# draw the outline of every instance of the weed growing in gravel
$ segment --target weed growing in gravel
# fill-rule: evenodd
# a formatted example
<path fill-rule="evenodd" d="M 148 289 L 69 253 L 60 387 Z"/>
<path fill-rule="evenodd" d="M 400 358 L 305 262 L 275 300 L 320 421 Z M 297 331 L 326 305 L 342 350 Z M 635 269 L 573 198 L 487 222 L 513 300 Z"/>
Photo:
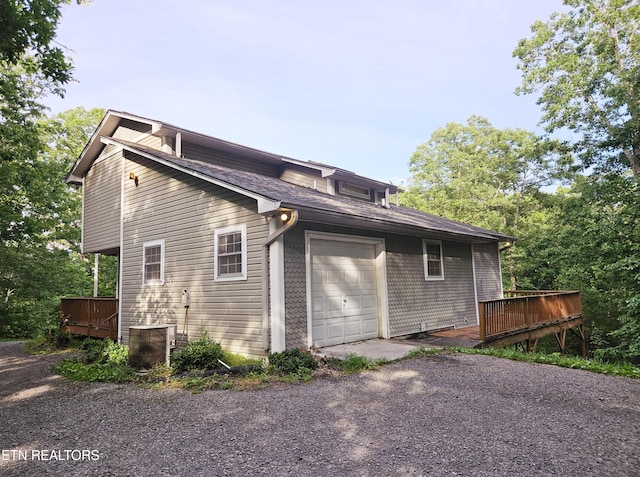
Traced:
<path fill-rule="evenodd" d="M 371 369 L 374 367 L 374 363 L 369 359 L 365 357 L 350 353 L 346 357 L 342 365 L 342 370 L 346 373 L 355 373 L 367 369 Z"/>
<path fill-rule="evenodd" d="M 78 348 L 82 343 L 68 333 L 64 333 L 57 329 L 53 329 L 40 336 L 26 342 L 24 348 L 25 352 L 33 355 L 44 354 L 49 354 L 61 351 L 65 351 Z"/>
<path fill-rule="evenodd" d="M 455 348 L 456 352 L 471 354 L 481 354 L 519 361 L 544 364 L 549 364 L 574 369 L 580 369 L 601 374 L 612 375 L 640 379 L 640 367 L 627 363 L 608 363 L 598 360 L 583 359 L 575 356 L 563 355 L 559 353 L 546 354 L 544 353 L 527 353 L 510 348 L 487 348 L 483 349 Z"/>
<path fill-rule="evenodd" d="M 414 349 L 408 352 L 405 356 L 406 359 L 418 358 L 419 357 L 438 354 L 442 354 L 443 350 L 439 348 L 426 348 L 422 346 Z"/>

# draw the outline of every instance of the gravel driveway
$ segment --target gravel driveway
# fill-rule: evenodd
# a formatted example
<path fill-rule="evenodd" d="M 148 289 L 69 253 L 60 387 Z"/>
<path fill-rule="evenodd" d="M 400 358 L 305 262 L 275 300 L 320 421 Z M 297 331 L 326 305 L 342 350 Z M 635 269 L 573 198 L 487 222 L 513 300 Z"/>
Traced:
<path fill-rule="evenodd" d="M 542 365 L 533 365 L 483 356 L 439 355 L 397 362 L 363 374 L 317 380 L 311 384 L 281 385 L 258 391 L 208 391 L 198 395 L 176 390 L 149 390 L 133 385 L 120 385 L 71 383 L 50 373 L 49 366 L 61 356 L 33 357 L 24 353 L 20 344 L 0 342 L 0 475 L 134 476 L 197 475 L 379 476 L 460 475 L 476 476 L 547 475 L 576 476 L 640 476 L 640 381 Z"/>

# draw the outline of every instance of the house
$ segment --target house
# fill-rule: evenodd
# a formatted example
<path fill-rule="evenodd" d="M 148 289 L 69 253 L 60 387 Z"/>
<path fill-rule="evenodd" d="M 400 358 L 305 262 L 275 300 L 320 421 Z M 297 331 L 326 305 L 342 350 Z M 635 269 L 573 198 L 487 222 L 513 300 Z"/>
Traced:
<path fill-rule="evenodd" d="M 228 350 L 255 356 L 295 347 L 314 348 L 373 338 L 388 338 L 440 329 L 478 325 L 478 301 L 503 298 L 498 244 L 512 239 L 504 235 L 397 205 L 398 187 L 328 165 L 294 159 L 246 147 L 158 121 L 122 112 L 108 111 L 69 173 L 67 182 L 83 186 L 82 252 L 119 256 L 118 305 L 118 338 L 128 344 L 129 327 L 136 325 L 173 323 L 193 341 L 204 331 Z"/>

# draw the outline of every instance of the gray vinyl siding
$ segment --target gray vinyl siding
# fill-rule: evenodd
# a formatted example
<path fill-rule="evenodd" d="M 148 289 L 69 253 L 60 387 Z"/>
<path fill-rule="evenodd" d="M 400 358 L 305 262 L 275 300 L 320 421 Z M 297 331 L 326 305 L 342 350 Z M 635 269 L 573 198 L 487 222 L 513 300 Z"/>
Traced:
<path fill-rule="evenodd" d="M 495 300 L 503 298 L 503 290 L 499 256 L 498 243 L 492 243 L 488 244 L 474 244 L 474 262 L 476 277 L 478 301 Z"/>
<path fill-rule="evenodd" d="M 204 330 L 226 350 L 257 356 L 262 354 L 261 243 L 269 233 L 265 217 L 257 215 L 256 201 L 128 153 L 125 171 L 133 170 L 139 177 L 138 188 L 133 181 L 125 180 L 125 200 L 122 286 L 122 331 L 124 343 L 128 343 L 128 328 L 133 325 L 142 324 L 176 323 L 179 333 L 186 331 L 190 341 L 199 338 Z M 246 224 L 248 276 L 247 280 L 220 282 L 214 281 L 214 234 L 216 229 L 239 224 Z M 155 286 L 143 285 L 142 268 L 143 243 L 161 239 L 165 240 L 164 251 L 164 284 Z M 187 288 L 191 294 L 191 305 L 187 313 L 182 303 L 182 291 Z"/>
<path fill-rule="evenodd" d="M 277 177 L 278 173 L 277 166 L 253 159 L 249 159 L 235 154 L 223 153 L 185 141 L 182 144 L 182 155 L 186 158 L 212 163 L 220 166 L 247 171 L 272 177 Z"/>
<path fill-rule="evenodd" d="M 281 180 L 298 185 L 317 190 L 322 192 L 327 193 L 327 179 L 321 177 L 320 171 L 311 171 L 302 167 L 293 165 L 287 165 L 281 173 L 280 178 Z"/>
<path fill-rule="evenodd" d="M 120 212 L 121 196 L 120 192 L 122 172 L 122 157 L 120 153 L 116 153 L 95 163 L 88 172 L 84 180 L 83 191 L 83 216 L 82 239 L 82 249 L 84 253 L 112 251 L 120 246 Z"/>

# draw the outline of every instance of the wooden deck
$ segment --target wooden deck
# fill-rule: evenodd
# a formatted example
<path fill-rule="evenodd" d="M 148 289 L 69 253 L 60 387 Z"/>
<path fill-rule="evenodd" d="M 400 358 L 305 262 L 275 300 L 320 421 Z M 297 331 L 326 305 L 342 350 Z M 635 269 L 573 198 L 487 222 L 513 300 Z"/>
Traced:
<path fill-rule="evenodd" d="M 109 297 L 78 297 L 76 298 L 62 298 L 60 308 L 60 326 L 62 331 L 81 336 L 100 338 L 109 338 L 115 341 L 117 340 L 118 324 L 118 299 Z"/>
<path fill-rule="evenodd" d="M 413 337 L 427 345 L 446 346 L 481 347 L 489 346 L 502 347 L 520 343 L 527 351 L 535 351 L 539 338 L 549 335 L 554 335 L 562 352 L 564 352 L 567 331 L 571 331 L 582 341 L 582 355 L 586 357 L 586 344 L 579 291 L 511 291 L 506 293 L 509 297 L 499 300 L 484 301 L 477 304 L 481 324 L 462 328 L 435 331 Z M 60 308 L 61 330 L 74 334 L 91 337 L 118 339 L 118 302 L 116 298 L 81 297 L 62 299 Z"/>
<path fill-rule="evenodd" d="M 479 347 L 505 347 L 511 345 L 520 345 L 528 351 L 535 351 L 539 338 L 550 335 L 555 336 L 561 352 L 565 351 L 566 337 L 567 331 L 571 331 L 581 340 L 583 356 L 586 356 L 586 342 L 583 327 L 583 319 L 579 292 L 573 291 L 509 291 L 506 299 L 479 302 L 480 325 L 454 329 L 441 330 L 418 335 L 415 339 L 427 345 L 444 346 Z"/>

